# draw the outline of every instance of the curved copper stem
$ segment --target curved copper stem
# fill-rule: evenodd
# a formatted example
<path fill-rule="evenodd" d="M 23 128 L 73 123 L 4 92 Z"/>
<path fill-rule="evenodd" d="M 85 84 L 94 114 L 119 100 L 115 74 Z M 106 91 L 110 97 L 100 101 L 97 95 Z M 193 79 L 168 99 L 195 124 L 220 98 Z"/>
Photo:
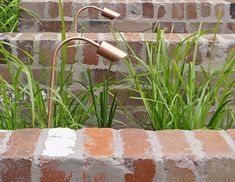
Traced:
<path fill-rule="evenodd" d="M 51 128 L 52 113 L 53 109 L 53 97 L 54 93 L 53 91 L 54 85 L 56 74 L 56 67 L 55 69 L 56 63 L 56 58 L 59 51 L 62 46 L 68 42 L 75 40 L 82 40 L 87 42 L 93 45 L 98 48 L 99 48 L 100 45 L 97 43 L 87 38 L 83 37 L 72 37 L 70 38 L 69 38 L 60 43 L 55 50 L 53 55 L 52 64 L 51 74 L 50 83 L 50 93 L 49 97 L 48 112 L 48 128 Z"/>
<path fill-rule="evenodd" d="M 78 11 L 74 18 L 74 28 L 73 32 L 76 33 L 77 33 L 77 20 L 79 15 L 83 10 L 88 9 L 90 8 L 95 9 L 101 12 L 103 12 L 103 10 L 95 6 L 86 6 L 82 8 L 78 10 Z"/>

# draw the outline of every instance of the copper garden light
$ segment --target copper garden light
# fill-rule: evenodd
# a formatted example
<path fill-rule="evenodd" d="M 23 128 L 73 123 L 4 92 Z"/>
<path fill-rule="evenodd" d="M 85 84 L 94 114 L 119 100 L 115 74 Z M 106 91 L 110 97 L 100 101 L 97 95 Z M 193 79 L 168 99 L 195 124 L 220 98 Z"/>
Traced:
<path fill-rule="evenodd" d="M 100 44 L 89 39 L 84 37 L 76 36 L 77 37 L 73 37 L 65 39 L 65 40 L 58 45 L 54 52 L 52 61 L 52 65 L 50 83 L 50 90 L 48 108 L 48 128 L 51 128 L 51 124 L 53 108 L 53 94 L 54 96 L 53 90 L 55 82 L 56 74 L 56 58 L 59 51 L 62 47 L 65 44 L 71 41 L 78 40 L 82 40 L 87 42 L 91 44 L 97 48 L 97 54 L 98 54 L 108 59 L 113 62 L 117 61 L 127 56 L 127 54 L 121 50 L 104 41 L 103 40 Z"/>
<path fill-rule="evenodd" d="M 77 33 L 77 21 L 78 17 L 83 10 L 88 9 L 96 9 L 96 10 L 101 12 L 101 15 L 111 20 L 119 17 L 120 15 L 120 14 L 110 9 L 106 8 L 101 9 L 95 6 L 86 6 L 78 10 L 77 14 L 75 15 L 74 22 L 74 28 L 73 32 L 76 33 Z"/>

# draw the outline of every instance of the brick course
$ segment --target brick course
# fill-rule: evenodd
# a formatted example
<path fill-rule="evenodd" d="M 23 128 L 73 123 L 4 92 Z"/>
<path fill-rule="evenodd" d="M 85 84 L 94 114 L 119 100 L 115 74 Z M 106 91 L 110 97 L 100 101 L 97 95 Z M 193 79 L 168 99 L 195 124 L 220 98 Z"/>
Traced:
<path fill-rule="evenodd" d="M 63 182 L 76 181 L 119 182 L 123 181 L 130 182 L 174 181 L 206 181 L 210 182 L 219 181 L 234 181 L 235 151 L 234 130 L 223 131 L 205 131 L 201 130 L 191 131 L 173 130 L 156 132 L 136 129 L 124 129 L 120 130 L 106 129 L 88 128 L 75 131 L 70 129 L 55 128 L 57 129 L 28 129 L 13 131 L 0 131 L 0 181 L 52 181 L 59 181 Z"/>
<path fill-rule="evenodd" d="M 166 24 L 167 23 L 172 25 L 179 21 L 185 25 L 185 29 L 178 31 L 174 31 L 177 33 L 190 33 L 198 30 L 197 26 L 192 27 L 191 24 L 199 24 L 200 22 L 207 23 L 216 24 L 218 17 L 220 11 L 221 13 L 221 32 L 226 33 L 235 33 L 234 29 L 230 29 L 228 26 L 233 23 L 235 23 L 235 3 L 232 1 L 219 0 L 214 2 L 210 1 L 204 1 L 200 2 L 193 0 L 182 1 L 178 0 L 162 1 L 157 1 L 153 0 L 136 2 L 136 1 L 127 0 L 101 1 L 97 0 L 85 1 L 86 0 L 78 1 L 65 0 L 63 3 L 65 14 L 66 28 L 68 32 L 71 28 L 72 22 L 75 15 L 79 8 L 89 5 L 94 5 L 102 8 L 107 7 L 120 13 L 121 17 L 116 20 L 110 21 L 102 17 L 100 13 L 92 9 L 83 12 L 79 20 L 79 32 L 109 32 L 109 26 L 112 26 L 113 31 L 122 31 L 126 32 L 130 31 L 137 32 L 154 30 L 153 26 L 156 21 L 162 24 Z M 32 31 L 36 32 L 40 31 L 45 32 L 60 32 L 61 28 L 60 17 L 58 10 L 58 3 L 51 0 L 30 1 L 22 0 L 20 5 L 24 8 L 29 9 L 38 14 L 38 18 L 41 24 L 39 24 L 28 14 L 21 10 L 21 18 L 19 26 L 19 30 L 23 32 L 28 32 Z"/>

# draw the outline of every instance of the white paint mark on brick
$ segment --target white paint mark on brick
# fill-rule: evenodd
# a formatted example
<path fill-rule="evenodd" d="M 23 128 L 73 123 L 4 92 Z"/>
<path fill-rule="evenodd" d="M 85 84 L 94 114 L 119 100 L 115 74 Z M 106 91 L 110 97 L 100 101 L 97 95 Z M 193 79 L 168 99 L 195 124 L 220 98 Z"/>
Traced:
<path fill-rule="evenodd" d="M 46 156 L 55 157 L 65 157 L 70 155 L 74 153 L 74 149 L 76 142 L 76 134 L 74 130 L 63 128 L 58 128 L 54 129 L 50 129 L 48 133 L 48 136 L 45 142 L 45 148 L 42 153 L 42 155 Z"/>
<path fill-rule="evenodd" d="M 226 142 L 235 153 L 235 144 L 231 137 L 232 136 L 230 136 L 224 131 L 219 131 L 220 134 L 223 139 L 224 137 L 224 139 Z"/>
<path fill-rule="evenodd" d="M 0 132 L 5 133 L 6 133 L 4 138 L 0 141 L 0 154 L 1 154 L 7 151 L 8 149 L 8 145 L 7 144 L 9 140 L 12 133 L 12 131 L 8 131 L 0 130 Z"/>
<path fill-rule="evenodd" d="M 197 156 L 198 159 L 201 159 L 205 157 L 204 152 L 202 150 L 202 146 L 201 142 L 197 139 L 195 137 L 193 132 L 191 131 L 184 131 L 184 135 L 185 135 L 188 142 L 191 148 L 192 152 L 195 156 Z"/>
<path fill-rule="evenodd" d="M 120 158 L 122 157 L 123 153 L 123 147 L 124 149 L 123 145 L 123 141 L 122 138 L 120 134 L 120 131 L 118 130 L 113 130 L 113 142 L 114 146 L 113 147 L 115 148 L 115 152 L 114 153 L 115 157 Z"/>

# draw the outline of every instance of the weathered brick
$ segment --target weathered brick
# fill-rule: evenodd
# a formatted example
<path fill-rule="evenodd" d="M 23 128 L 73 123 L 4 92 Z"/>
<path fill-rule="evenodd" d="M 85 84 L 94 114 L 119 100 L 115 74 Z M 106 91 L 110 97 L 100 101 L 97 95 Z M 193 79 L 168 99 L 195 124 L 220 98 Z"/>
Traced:
<path fill-rule="evenodd" d="M 42 130 L 36 129 L 26 129 L 22 130 L 14 131 L 11 135 L 9 140 L 7 144 L 8 146 L 8 150 L 0 155 L 1 160 L 0 165 L 0 178 L 4 181 L 31 181 L 31 169 L 32 161 L 33 154 L 37 144 L 41 131 Z"/>
<path fill-rule="evenodd" d="M 224 8 L 225 7 L 224 4 L 217 4 L 215 7 L 215 13 L 216 17 L 224 18 L 223 17 L 225 13 Z"/>
<path fill-rule="evenodd" d="M 85 141 L 85 150 L 87 155 L 94 157 L 104 156 L 108 157 L 113 155 L 114 151 L 113 140 L 113 134 L 111 129 L 92 129 L 86 128 L 88 129 L 84 129 Z"/>
<path fill-rule="evenodd" d="M 178 130 L 168 130 L 166 131 L 158 131 L 156 134 L 160 144 L 161 144 L 162 148 L 163 155 L 166 157 L 175 158 L 180 157 L 178 156 L 184 155 L 186 158 L 189 157 L 191 158 L 193 155 L 189 144 L 183 132 Z"/>
<path fill-rule="evenodd" d="M 132 169 L 133 173 L 129 174 L 125 174 L 125 182 L 150 182 L 154 181 L 154 177 L 156 168 L 157 168 L 154 161 L 150 159 L 136 159 L 138 160 L 134 160 L 133 163 Z"/>
<path fill-rule="evenodd" d="M 202 145 L 202 151 L 205 152 L 206 155 L 210 157 L 223 156 L 234 156 L 235 154 L 226 142 L 220 135 L 220 133 L 216 131 L 207 130 L 205 131 L 195 131 L 194 134 L 197 139 L 201 141 Z"/>
<path fill-rule="evenodd" d="M 152 3 L 143 3 L 143 17 L 152 18 L 153 18 L 154 12 L 154 8 Z"/>
<path fill-rule="evenodd" d="M 211 4 L 207 3 L 201 3 L 201 14 L 202 18 L 205 18 L 210 16 L 211 14 Z"/>
<path fill-rule="evenodd" d="M 227 23 L 227 26 L 230 31 L 234 33 L 235 31 L 235 23 Z"/>
<path fill-rule="evenodd" d="M 235 3 L 231 3 L 230 6 L 230 14 L 232 19 L 235 19 Z"/>
<path fill-rule="evenodd" d="M 148 32 L 152 30 L 152 23 L 147 21 L 143 21 L 141 20 L 137 22 L 132 20 L 128 20 L 130 21 L 116 21 L 113 23 L 113 27 L 116 31 L 127 32 Z"/>
<path fill-rule="evenodd" d="M 180 3 L 173 3 L 172 6 L 172 18 L 174 18 L 178 20 L 180 20 L 184 18 L 184 4 Z"/>
<path fill-rule="evenodd" d="M 164 17 L 166 13 L 165 7 L 162 5 L 158 8 L 158 13 L 157 17 L 160 18 Z"/>
<path fill-rule="evenodd" d="M 188 167 L 190 166 L 180 166 L 180 164 L 177 164 L 177 161 L 173 159 L 169 160 L 168 159 L 165 163 L 166 179 L 166 181 L 183 181 L 192 182 L 196 181 L 196 176 L 194 172 Z"/>
<path fill-rule="evenodd" d="M 43 161 L 41 165 L 41 172 L 40 181 L 43 182 L 53 181 L 62 182 L 70 182 L 72 176 L 70 175 L 72 174 L 66 174 L 66 173 L 63 169 L 59 169 L 60 165 L 60 160 L 51 160 L 47 161 Z"/>
<path fill-rule="evenodd" d="M 33 43 L 34 42 L 30 40 L 27 40 L 23 41 L 18 41 L 17 43 L 17 47 L 20 49 L 17 49 L 18 57 L 20 60 L 26 64 L 32 64 L 33 62 L 32 57 L 34 56 L 33 53 L 34 48 Z"/>
<path fill-rule="evenodd" d="M 49 2 L 49 13 L 51 17 L 51 18 L 55 18 L 59 16 L 59 4 L 56 2 Z"/>
<path fill-rule="evenodd" d="M 197 8 L 195 3 L 188 3 L 186 6 L 186 14 L 188 19 L 196 19 L 197 17 Z"/>
<path fill-rule="evenodd" d="M 135 129 L 126 129 L 120 131 L 123 142 L 123 148 L 124 152 L 123 156 L 126 158 L 136 157 L 137 158 L 146 158 L 150 156 L 151 147 L 149 142 L 147 133 L 143 130 Z M 135 138 L 135 140 L 132 139 Z"/>

